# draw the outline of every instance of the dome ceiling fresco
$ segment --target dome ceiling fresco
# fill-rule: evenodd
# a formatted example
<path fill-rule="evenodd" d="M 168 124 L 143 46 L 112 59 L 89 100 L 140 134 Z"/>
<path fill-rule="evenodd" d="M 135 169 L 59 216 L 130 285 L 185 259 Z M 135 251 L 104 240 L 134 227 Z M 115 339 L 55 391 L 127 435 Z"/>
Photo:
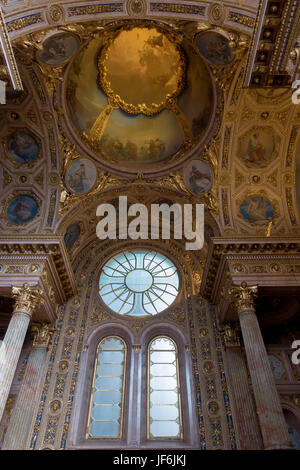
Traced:
<path fill-rule="evenodd" d="M 66 91 L 66 99 L 69 116 L 75 131 L 79 134 L 83 142 L 96 153 L 98 157 L 130 167 L 143 166 L 173 158 L 203 142 L 209 131 L 215 106 L 215 94 L 210 74 L 200 55 L 185 38 L 179 44 L 179 39 L 169 32 L 151 25 L 142 27 L 130 26 L 107 33 L 109 38 L 102 36 L 97 37 L 84 46 L 75 57 L 69 70 Z"/>
<path fill-rule="evenodd" d="M 286 88 L 244 88 L 243 83 L 251 35 L 230 28 L 189 21 L 161 23 L 152 19 L 77 22 L 59 27 L 43 28 L 14 40 L 14 47 L 25 90 L 21 97 L 8 98 L 7 111 L 0 112 L 1 132 L 4 168 L 2 174 L 3 207 L 2 226 L 17 233 L 25 231 L 29 233 L 42 225 L 44 231 L 58 230 L 66 239 L 71 257 L 95 229 L 94 206 L 104 198 L 112 201 L 120 191 L 134 193 L 133 201 L 138 202 L 153 193 L 155 200 L 171 200 L 180 192 L 180 202 L 203 202 L 216 220 L 217 233 L 229 235 L 244 234 L 287 234 L 299 228 L 299 177 L 299 111 L 291 102 L 291 91 Z M 48 187 L 50 202 L 43 199 Z M 83 206 L 88 212 L 82 215 Z"/>

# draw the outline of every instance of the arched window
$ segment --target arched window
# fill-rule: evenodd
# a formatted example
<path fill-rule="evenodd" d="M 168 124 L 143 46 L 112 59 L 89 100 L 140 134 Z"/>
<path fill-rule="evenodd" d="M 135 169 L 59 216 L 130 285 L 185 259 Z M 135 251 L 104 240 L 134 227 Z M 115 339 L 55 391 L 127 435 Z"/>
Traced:
<path fill-rule="evenodd" d="M 114 336 L 103 338 L 97 349 L 97 357 L 94 372 L 91 399 L 89 413 L 87 435 L 87 439 L 107 438 L 112 439 L 120 439 L 122 436 L 123 408 L 124 396 L 124 385 L 126 362 L 126 346 L 124 341 L 120 337 Z"/>
<path fill-rule="evenodd" d="M 160 336 L 151 341 L 148 350 L 148 401 L 147 408 L 148 412 L 147 423 L 147 433 L 149 439 L 183 439 L 181 412 L 179 371 L 176 345 L 173 340 L 164 336 Z"/>

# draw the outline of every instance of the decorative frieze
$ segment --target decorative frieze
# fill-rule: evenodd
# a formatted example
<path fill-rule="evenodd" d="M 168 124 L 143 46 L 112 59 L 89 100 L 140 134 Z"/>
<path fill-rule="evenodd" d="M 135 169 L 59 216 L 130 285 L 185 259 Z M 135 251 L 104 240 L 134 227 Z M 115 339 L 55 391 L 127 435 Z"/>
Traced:
<path fill-rule="evenodd" d="M 193 4 L 183 4 L 173 3 L 155 2 L 151 2 L 150 5 L 150 11 L 153 12 L 163 12 L 170 13 L 185 14 L 189 14 L 203 16 L 205 12 L 205 8 L 206 7 Z"/>
<path fill-rule="evenodd" d="M 77 16 L 75 17 L 86 15 L 94 15 L 106 13 L 121 12 L 123 12 L 123 7 L 124 9 L 123 3 L 101 3 L 99 4 L 93 4 L 80 6 L 68 7 L 67 12 L 69 17 L 70 17 Z"/>
<path fill-rule="evenodd" d="M 232 11 L 229 11 L 228 18 L 228 20 L 239 24 L 247 27 L 253 29 L 253 28 L 255 24 L 255 19 L 247 15 Z"/>

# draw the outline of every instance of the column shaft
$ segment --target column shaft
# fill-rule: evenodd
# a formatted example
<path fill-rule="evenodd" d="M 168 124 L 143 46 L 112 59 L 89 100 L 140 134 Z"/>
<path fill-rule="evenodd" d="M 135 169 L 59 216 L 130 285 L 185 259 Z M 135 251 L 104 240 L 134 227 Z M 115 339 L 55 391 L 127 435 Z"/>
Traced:
<path fill-rule="evenodd" d="M 226 359 L 230 378 L 230 382 L 234 400 L 235 420 L 239 442 L 239 446 L 240 450 L 258 450 L 263 448 L 263 445 L 254 403 L 251 392 L 249 382 L 245 361 L 241 349 L 236 347 L 226 349 Z"/>
<path fill-rule="evenodd" d="M 17 310 L 13 314 L 1 346 L 0 384 L 0 421 L 1 421 L 4 410 L 17 365 L 31 317 L 29 313 Z"/>
<path fill-rule="evenodd" d="M 21 388 L 15 404 L 3 444 L 3 450 L 21 450 L 26 448 L 26 444 L 32 420 L 41 378 L 47 354 L 46 347 L 33 347 L 33 348 L 29 356 Z"/>
<path fill-rule="evenodd" d="M 249 308 L 239 311 L 239 315 L 241 328 L 253 390 L 256 404 L 256 408 L 260 424 L 265 449 L 272 449 L 289 448 L 289 437 L 273 375 L 256 315 L 254 309 Z"/>
<path fill-rule="evenodd" d="M 44 302 L 41 289 L 37 286 L 30 286 L 27 282 L 22 285 L 24 286 L 12 287 L 12 295 L 15 300 L 15 308 L 7 330 L 3 341 L 1 345 L 0 356 L 1 360 L 0 365 L 0 421 L 1 421 L 15 372 L 18 361 L 27 331 L 31 316 L 36 307 Z"/>

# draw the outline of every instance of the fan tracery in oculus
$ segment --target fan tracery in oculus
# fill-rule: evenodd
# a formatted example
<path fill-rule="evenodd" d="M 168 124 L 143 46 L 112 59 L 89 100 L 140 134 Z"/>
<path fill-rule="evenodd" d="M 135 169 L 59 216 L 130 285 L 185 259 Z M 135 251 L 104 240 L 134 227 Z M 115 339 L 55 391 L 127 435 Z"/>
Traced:
<path fill-rule="evenodd" d="M 125 314 L 135 316 L 154 315 L 164 310 L 171 305 L 178 295 L 179 280 L 177 270 L 172 261 L 163 255 L 154 251 L 136 250 L 121 253 L 113 257 L 104 265 L 99 282 L 99 293 L 103 301 L 114 311 L 120 314 Z"/>

